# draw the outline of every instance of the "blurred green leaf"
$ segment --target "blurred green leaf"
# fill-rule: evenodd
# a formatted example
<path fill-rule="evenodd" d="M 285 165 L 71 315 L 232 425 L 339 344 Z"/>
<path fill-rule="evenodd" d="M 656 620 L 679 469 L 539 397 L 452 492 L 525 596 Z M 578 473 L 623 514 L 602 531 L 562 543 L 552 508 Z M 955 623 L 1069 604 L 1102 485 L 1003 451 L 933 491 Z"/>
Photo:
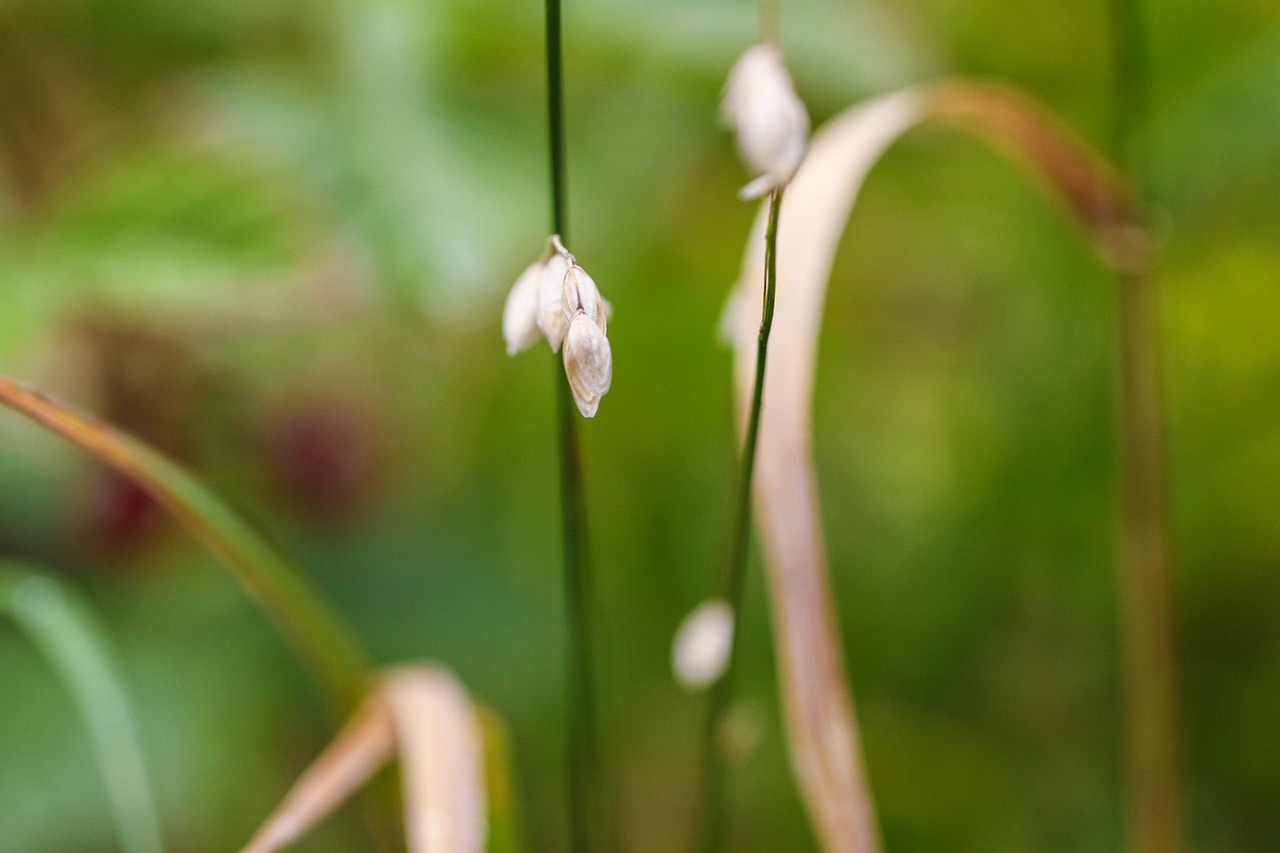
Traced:
<path fill-rule="evenodd" d="M 97 759 L 99 773 L 105 783 L 123 853 L 163 853 L 158 817 L 128 695 L 102 628 L 89 605 L 68 586 L 50 576 L 34 572 L 19 564 L 0 560 L 0 612 L 19 626 L 51 665 L 76 706 Z"/>

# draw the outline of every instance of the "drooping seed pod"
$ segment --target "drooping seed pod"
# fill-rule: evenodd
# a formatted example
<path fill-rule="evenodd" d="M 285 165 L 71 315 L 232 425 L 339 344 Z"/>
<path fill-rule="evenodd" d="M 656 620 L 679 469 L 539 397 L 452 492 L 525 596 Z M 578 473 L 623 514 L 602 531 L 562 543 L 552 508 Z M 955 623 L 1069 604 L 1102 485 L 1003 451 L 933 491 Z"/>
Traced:
<path fill-rule="evenodd" d="M 727 80 L 721 111 L 724 119 L 736 132 L 738 146 L 744 160 L 757 177 L 739 192 L 743 199 L 758 197 L 786 184 L 800 164 L 807 150 L 810 117 L 795 90 L 777 47 L 761 43 L 748 49 L 735 64 Z"/>
<path fill-rule="evenodd" d="M 571 265 L 564 279 L 562 295 L 562 306 L 566 319 L 570 321 L 579 312 L 583 312 L 600 327 L 601 332 L 607 332 L 607 310 L 599 290 L 591 276 L 575 263 Z"/>
<path fill-rule="evenodd" d="M 552 255 L 546 262 L 539 277 L 538 292 L 537 325 L 547 339 L 553 352 L 559 352 L 568 327 L 570 318 L 566 317 L 562 306 L 564 279 L 570 268 L 570 260 L 563 255 L 558 253 Z"/>
<path fill-rule="evenodd" d="M 612 374 L 612 362 L 611 349 L 607 338 L 600 325 L 582 310 L 574 315 L 565 338 L 563 357 L 566 374 L 577 405 L 582 415 L 589 418 L 596 414 L 600 399 L 610 389 Z"/>
<path fill-rule="evenodd" d="M 577 405 L 584 417 L 594 417 L 601 398 L 609 389 L 612 377 L 612 353 L 606 336 L 608 316 L 613 309 L 603 298 L 594 280 L 579 266 L 558 235 L 551 235 L 542 259 L 528 267 L 515 282 L 504 307 L 503 332 L 509 354 L 514 354 L 532 344 L 540 333 L 546 337 L 554 353 L 561 351 L 567 378 Z"/>
<path fill-rule="evenodd" d="M 502 326 L 508 354 L 514 355 L 535 343 L 541 334 L 537 321 L 539 283 L 544 266 L 543 262 L 539 261 L 527 267 L 517 280 L 509 294 L 504 307 Z"/>

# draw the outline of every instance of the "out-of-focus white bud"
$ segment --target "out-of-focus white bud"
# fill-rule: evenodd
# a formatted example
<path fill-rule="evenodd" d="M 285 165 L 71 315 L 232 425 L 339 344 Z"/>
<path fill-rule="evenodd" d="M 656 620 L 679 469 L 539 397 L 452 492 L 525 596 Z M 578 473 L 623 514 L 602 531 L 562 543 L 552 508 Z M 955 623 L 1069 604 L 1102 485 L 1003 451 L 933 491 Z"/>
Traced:
<path fill-rule="evenodd" d="M 562 294 L 562 308 L 567 319 L 571 321 L 575 314 L 581 311 L 599 326 L 602 332 L 607 332 L 607 309 L 594 281 L 581 267 L 573 263 L 565 276 Z"/>
<path fill-rule="evenodd" d="M 537 300 L 537 326 L 547 338 L 553 352 L 558 352 L 564 339 L 569 323 L 562 306 L 562 296 L 565 277 L 569 269 L 570 262 L 563 254 L 555 253 L 546 261 L 539 278 Z"/>
<path fill-rule="evenodd" d="M 733 67 L 727 81 L 722 106 L 722 117 L 735 130 L 740 151 L 749 168 L 759 176 L 740 191 L 741 198 L 748 199 L 758 197 L 786 184 L 803 159 L 808 144 L 809 116 L 797 94 L 778 50 L 773 45 L 759 44 L 748 49 Z"/>
<path fill-rule="evenodd" d="M 572 317 L 564 342 L 563 359 L 567 378 L 579 409 L 583 416 L 589 418 L 595 416 L 601 397 L 610 389 L 612 374 L 612 357 L 609 342 L 599 324 L 582 311 Z"/>
<path fill-rule="evenodd" d="M 700 605 L 688 614 L 677 630 L 672 649 L 672 667 L 677 680 L 687 687 L 695 689 L 710 685 L 722 676 L 728 663 L 734 630 L 734 616 L 730 605 L 723 600 L 713 599 Z"/>
<path fill-rule="evenodd" d="M 516 281 L 509 294 L 504 307 L 502 326 L 508 354 L 514 355 L 535 343 L 541 334 L 537 322 L 539 281 L 544 267 L 543 262 L 537 262 L 526 268 Z"/>

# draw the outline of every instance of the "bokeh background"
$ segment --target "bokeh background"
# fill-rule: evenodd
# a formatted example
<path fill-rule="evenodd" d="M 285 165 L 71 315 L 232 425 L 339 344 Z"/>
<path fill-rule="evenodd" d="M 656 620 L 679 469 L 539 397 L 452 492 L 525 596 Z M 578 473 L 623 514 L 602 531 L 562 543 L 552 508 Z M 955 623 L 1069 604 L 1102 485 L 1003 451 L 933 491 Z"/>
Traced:
<path fill-rule="evenodd" d="M 445 661 L 510 724 L 529 850 L 564 849 L 561 592 L 549 355 L 504 356 L 498 320 L 508 286 L 545 240 L 548 207 L 541 4 L 470 0 L 2 0 L 0 25 L 0 368 L 113 420 L 187 462 L 308 568 L 382 663 L 422 657 Z M 894 148 L 868 184 L 837 261 L 822 347 L 814 445 L 846 650 L 887 847 L 893 851 L 1097 851 L 1121 846 L 1123 810 L 1113 515 L 1114 286 L 1063 214 L 1002 161 L 969 140 L 926 128 Z M 755 208 L 734 198 L 745 176 L 714 113 L 726 69 L 756 34 L 756 6 L 741 0 L 575 0 L 565 3 L 571 246 L 614 305 L 615 386 L 583 431 L 593 540 L 608 631 L 610 703 L 632 849 L 678 850 L 688 836 L 701 701 L 669 676 L 669 639 L 680 618 L 710 591 L 723 566 L 734 476 L 728 358 L 714 332 Z M 1280 839 L 1280 12 L 1273 0 L 1147 1 L 1154 111 L 1143 132 L 1153 151 L 1170 419 L 1179 660 L 1190 831 L 1196 851 L 1274 851 Z M 171 851 L 237 850 L 329 735 L 321 706 L 279 636 L 210 558 L 129 485 L 11 414 L 0 414 L 0 554 L 38 561 L 82 587 L 106 619 L 133 693 Z M 978 0 L 786 0 L 782 31 L 794 74 L 817 123 L 864 96 L 957 73 L 1001 77 L 1042 98 L 1100 147 L 1110 139 L 1114 114 L 1107 4 Z M 0 625 L 0 852 L 91 853 L 115 849 L 105 797 L 77 718 L 49 671 L 18 632 Z M 783 749 L 764 596 L 757 563 L 748 592 L 742 712 L 756 743 L 734 770 L 733 850 L 814 850 Z M 347 808 L 298 850 L 362 850 L 357 813 Z"/>

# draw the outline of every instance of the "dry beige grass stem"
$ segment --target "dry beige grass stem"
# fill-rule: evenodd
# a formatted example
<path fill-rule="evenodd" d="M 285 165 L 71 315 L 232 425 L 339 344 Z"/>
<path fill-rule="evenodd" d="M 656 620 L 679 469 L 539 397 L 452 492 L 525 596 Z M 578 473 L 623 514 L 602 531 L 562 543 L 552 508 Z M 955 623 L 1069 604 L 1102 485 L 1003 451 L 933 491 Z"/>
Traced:
<path fill-rule="evenodd" d="M 839 853 L 874 853 L 880 846 L 828 576 L 811 443 L 813 386 L 824 299 L 834 257 L 851 210 L 867 174 L 889 146 L 911 128 L 931 119 L 974 134 L 1027 168 L 1064 203 L 1111 264 L 1128 267 L 1146 263 L 1138 230 L 1130 225 L 1129 197 L 1117 172 L 1045 108 L 1009 87 L 979 82 L 950 82 L 915 88 L 880 97 L 838 114 L 812 137 L 809 154 L 788 186 L 778 233 L 778 280 L 773 354 L 767 367 L 754 496 L 767 567 L 790 752 L 800 787 L 823 850 Z M 736 397 L 740 421 L 744 424 L 751 403 L 760 308 L 757 299 L 748 298 L 763 277 L 767 208 L 762 207 L 748 244 L 733 304 Z"/>
<path fill-rule="evenodd" d="M 430 665 L 407 665 L 385 672 L 351 720 L 303 775 L 241 853 L 272 853 L 292 844 L 344 802 L 392 757 L 399 756 L 402 772 L 405 836 L 409 853 L 479 853 L 486 848 L 487 825 L 482 732 L 476 711 L 463 685 L 448 671 Z"/>

